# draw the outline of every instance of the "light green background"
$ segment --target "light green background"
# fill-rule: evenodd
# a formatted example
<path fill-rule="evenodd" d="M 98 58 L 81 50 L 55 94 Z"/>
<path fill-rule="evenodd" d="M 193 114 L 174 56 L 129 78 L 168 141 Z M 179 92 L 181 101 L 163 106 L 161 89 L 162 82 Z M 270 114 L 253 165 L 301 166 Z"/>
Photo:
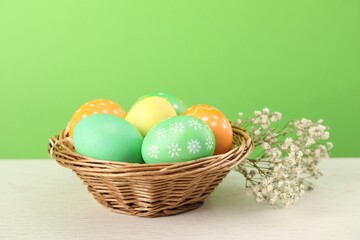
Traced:
<path fill-rule="evenodd" d="M 281 111 L 286 119 L 305 117 L 316 120 L 322 117 L 331 128 L 331 138 L 335 145 L 333 157 L 360 156 L 359 140 L 360 130 L 359 96 L 360 84 L 360 0 L 292 0 L 228 0 L 218 1 L 200 0 L 163 1 L 147 0 L 80 1 L 72 0 L 34 0 L 30 1 L 0 0 L 0 102 L 1 106 L 0 131 L 0 158 L 47 158 L 46 150 L 49 137 L 64 128 L 73 113 L 81 104 L 95 98 L 109 98 L 115 100 L 127 110 L 137 98 L 149 92 L 161 90 L 176 95 L 188 104 L 206 103 L 216 106 L 233 119 L 239 110 L 248 113 L 266 106 L 273 110 Z"/>

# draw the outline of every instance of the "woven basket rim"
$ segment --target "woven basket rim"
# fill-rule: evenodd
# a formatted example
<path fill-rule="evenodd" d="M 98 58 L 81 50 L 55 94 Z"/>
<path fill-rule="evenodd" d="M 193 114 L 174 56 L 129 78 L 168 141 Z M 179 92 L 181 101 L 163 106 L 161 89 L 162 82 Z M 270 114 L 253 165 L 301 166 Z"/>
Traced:
<path fill-rule="evenodd" d="M 240 127 L 232 125 L 236 147 L 223 154 L 215 155 L 192 160 L 184 162 L 156 163 L 149 164 L 143 163 L 136 163 L 120 162 L 96 159 L 79 154 L 75 152 L 71 139 L 64 129 L 60 134 L 52 136 L 48 148 L 48 153 L 51 158 L 53 158 L 61 165 L 76 171 L 85 172 L 94 176 L 100 176 L 114 177 L 119 175 L 145 178 L 146 177 L 158 177 L 162 178 L 171 176 L 174 177 L 178 174 L 183 176 L 189 174 L 195 174 L 199 172 L 208 170 L 210 171 L 218 166 L 228 168 L 232 168 L 248 157 L 251 153 L 253 149 L 253 142 L 246 130 Z M 187 169 L 193 169 L 187 173 Z M 200 166 L 198 168 L 194 169 L 196 166 Z M 239 138 L 235 139 L 236 135 Z"/>

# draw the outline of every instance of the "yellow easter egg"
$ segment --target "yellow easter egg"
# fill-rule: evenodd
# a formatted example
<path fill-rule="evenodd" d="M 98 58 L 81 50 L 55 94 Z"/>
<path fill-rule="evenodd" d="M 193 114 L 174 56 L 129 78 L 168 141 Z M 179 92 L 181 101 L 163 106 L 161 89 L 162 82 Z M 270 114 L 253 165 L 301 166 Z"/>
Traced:
<path fill-rule="evenodd" d="M 133 124 L 140 132 L 144 136 L 146 136 L 147 132 L 154 126 L 158 123 L 163 120 L 177 115 L 175 110 L 171 103 L 165 99 L 157 96 L 148 97 L 135 103 L 126 116 L 126 120 Z"/>
<path fill-rule="evenodd" d="M 96 99 L 98 100 L 93 100 L 82 105 L 73 115 L 68 125 L 68 127 L 69 133 L 72 138 L 74 130 L 74 129 L 78 122 L 82 119 L 88 116 L 90 116 L 96 114 L 108 114 L 120 117 L 120 118 L 124 118 L 126 117 L 126 113 L 122 107 L 120 105 L 113 101 L 106 99 Z"/>

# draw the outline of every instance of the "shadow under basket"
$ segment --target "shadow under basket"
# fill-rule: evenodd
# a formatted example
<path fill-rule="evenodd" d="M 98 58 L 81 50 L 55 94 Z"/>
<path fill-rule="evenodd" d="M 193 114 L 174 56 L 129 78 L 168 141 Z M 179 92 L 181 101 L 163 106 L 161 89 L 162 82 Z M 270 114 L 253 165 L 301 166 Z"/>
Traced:
<path fill-rule="evenodd" d="M 188 211 L 200 207 L 203 203 L 233 167 L 239 164 L 250 155 L 254 148 L 252 140 L 245 129 L 233 126 L 233 149 L 224 154 L 212 156 L 181 163 L 151 164 L 138 164 L 100 160 L 87 157 L 76 153 L 70 137 L 63 131 L 58 135 L 51 137 L 48 149 L 49 156 L 54 159 L 61 165 L 74 171 L 84 182 L 88 186 L 88 190 L 100 204 L 114 212 L 130 215 L 134 215 L 144 217 L 154 217 L 172 215 Z"/>

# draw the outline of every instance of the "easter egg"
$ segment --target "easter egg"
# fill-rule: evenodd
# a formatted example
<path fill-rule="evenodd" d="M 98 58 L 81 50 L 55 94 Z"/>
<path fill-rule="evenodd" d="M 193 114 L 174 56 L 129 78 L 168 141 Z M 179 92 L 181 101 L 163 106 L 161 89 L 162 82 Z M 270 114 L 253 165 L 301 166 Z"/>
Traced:
<path fill-rule="evenodd" d="M 69 123 L 68 124 L 68 129 L 70 136 L 73 136 L 74 129 L 79 121 L 88 116 L 90 116 L 96 114 L 109 114 L 120 117 L 121 118 L 125 118 L 126 114 L 122 107 L 115 102 L 110 100 L 104 99 L 96 99 L 98 100 L 93 100 L 82 105 L 73 115 Z"/>
<path fill-rule="evenodd" d="M 216 142 L 215 154 L 222 154 L 232 149 L 232 143 L 233 135 L 232 128 L 230 122 L 226 116 L 220 111 L 214 107 L 207 105 L 203 104 L 199 104 L 191 107 L 186 110 L 182 115 L 192 116 L 202 120 L 211 128 L 215 136 Z"/>
<path fill-rule="evenodd" d="M 187 107 L 184 102 L 180 99 L 170 94 L 161 92 L 152 92 L 154 93 L 150 93 L 140 98 L 139 98 L 138 102 L 139 101 L 150 96 L 157 96 L 162 97 L 169 101 L 171 103 L 175 110 L 177 114 L 177 115 L 181 115 L 187 108 Z"/>
<path fill-rule="evenodd" d="M 160 163 L 179 162 L 183 162 L 209 156 L 213 155 L 215 147 L 215 139 L 212 131 L 204 122 L 194 117 L 188 116 L 174 116 L 176 117 L 169 118 L 161 122 L 150 130 L 144 139 L 142 147 L 142 154 L 143 158 L 146 163 Z"/>
<path fill-rule="evenodd" d="M 108 114 L 95 114 L 97 115 L 92 115 L 81 120 L 74 129 L 73 142 L 77 153 L 97 159 L 115 161 L 135 163 L 142 163 L 141 148 L 143 138 L 139 131 L 132 125 L 124 119 Z"/>
<path fill-rule="evenodd" d="M 135 103 L 126 116 L 126 120 L 135 126 L 140 132 L 144 137 L 150 129 L 154 126 L 161 121 L 170 117 L 176 116 L 176 112 L 172 105 L 166 99 L 156 96 L 148 97 Z"/>

